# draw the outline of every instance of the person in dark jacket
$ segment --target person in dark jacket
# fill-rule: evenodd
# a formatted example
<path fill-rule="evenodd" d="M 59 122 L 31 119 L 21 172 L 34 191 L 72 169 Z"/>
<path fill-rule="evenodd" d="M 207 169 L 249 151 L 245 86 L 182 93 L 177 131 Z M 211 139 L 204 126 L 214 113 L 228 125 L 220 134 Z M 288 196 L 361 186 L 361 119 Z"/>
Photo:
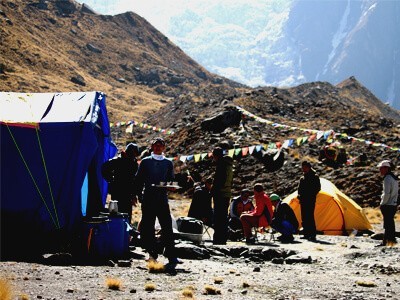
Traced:
<path fill-rule="evenodd" d="M 140 233 L 143 247 L 149 254 L 149 260 L 157 260 L 158 256 L 155 235 L 155 226 L 156 218 L 158 218 L 161 227 L 163 244 L 165 248 L 163 255 L 169 259 L 168 265 L 172 267 L 178 263 L 176 255 L 172 225 L 172 221 L 167 194 L 167 190 L 171 188 L 161 186 L 174 180 L 174 169 L 172 161 L 168 159 L 164 156 L 165 142 L 162 138 L 157 138 L 152 141 L 151 150 L 151 155 L 144 158 L 140 164 L 136 176 L 136 182 L 139 194 L 142 190 L 143 192 L 141 203 L 142 217 L 140 227 Z"/>
<path fill-rule="evenodd" d="M 307 161 L 302 161 L 302 167 L 303 175 L 299 181 L 298 192 L 298 198 L 300 202 L 301 210 L 301 214 L 304 238 L 312 241 L 316 241 L 316 228 L 314 214 L 315 207 L 316 201 L 316 197 L 321 189 L 320 178 L 312 168 L 311 164 Z"/>
<path fill-rule="evenodd" d="M 214 163 L 215 161 L 216 166 L 211 193 L 213 197 L 214 209 L 214 227 L 213 244 L 226 244 L 228 237 L 228 211 L 230 200 L 232 195 L 231 192 L 233 177 L 233 159 L 230 157 L 223 154 L 223 149 L 217 146 L 212 152 Z"/>
<path fill-rule="evenodd" d="M 391 162 L 388 160 L 384 160 L 378 164 L 380 174 L 383 178 L 383 187 L 381 196 L 380 209 L 382 213 L 383 217 L 384 235 L 382 243 L 377 246 L 392 246 L 397 243 L 396 238 L 396 234 L 394 218 L 397 210 L 399 185 L 397 176 L 394 175 L 391 170 Z"/>
<path fill-rule="evenodd" d="M 139 149 L 137 145 L 133 143 L 129 143 L 126 147 L 124 151 L 122 151 L 118 157 L 109 160 L 103 164 L 101 169 L 103 177 L 109 184 L 108 189 L 108 193 L 111 194 L 111 200 L 118 200 L 118 212 L 127 213 L 129 222 L 131 222 L 132 210 L 132 205 L 136 205 L 137 201 L 135 183 L 135 175 L 138 169 L 138 163 L 136 158 L 139 156 Z"/>
<path fill-rule="evenodd" d="M 205 180 L 204 184 L 198 183 L 195 187 L 191 204 L 189 209 L 188 216 L 202 221 L 202 222 L 208 226 L 212 226 L 213 224 L 212 196 L 210 192 L 212 187 L 212 183 L 213 179 L 210 177 Z"/>
<path fill-rule="evenodd" d="M 273 216 L 271 224 L 271 227 L 281 234 L 281 236 L 277 238 L 284 243 L 291 243 L 294 239 L 293 234 L 297 232 L 299 224 L 297 219 L 292 209 L 289 204 L 282 202 L 281 198 L 276 194 L 271 194 L 270 198 L 275 209 L 274 210 Z"/>

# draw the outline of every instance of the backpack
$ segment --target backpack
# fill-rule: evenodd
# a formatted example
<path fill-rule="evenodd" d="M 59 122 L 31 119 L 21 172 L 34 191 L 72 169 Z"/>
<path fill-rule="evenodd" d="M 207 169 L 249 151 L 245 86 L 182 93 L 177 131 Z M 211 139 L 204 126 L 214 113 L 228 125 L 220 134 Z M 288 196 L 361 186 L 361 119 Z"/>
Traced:
<path fill-rule="evenodd" d="M 178 231 L 185 233 L 198 234 L 202 234 L 203 232 L 203 222 L 200 220 L 194 218 L 188 217 L 179 217 L 177 220 Z"/>

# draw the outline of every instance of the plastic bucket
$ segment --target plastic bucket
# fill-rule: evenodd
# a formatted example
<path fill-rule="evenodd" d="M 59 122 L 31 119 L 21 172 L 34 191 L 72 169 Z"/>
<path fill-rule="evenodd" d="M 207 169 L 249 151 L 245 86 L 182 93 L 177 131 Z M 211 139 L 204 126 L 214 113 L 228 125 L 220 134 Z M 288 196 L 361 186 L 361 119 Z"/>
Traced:
<path fill-rule="evenodd" d="M 129 237 L 130 239 L 128 224 L 128 214 L 124 213 L 113 213 L 109 214 L 105 213 L 101 213 L 101 215 L 108 216 L 109 221 L 109 240 L 110 256 L 114 258 L 119 258 L 129 253 Z"/>
<path fill-rule="evenodd" d="M 98 260 L 104 260 L 108 258 L 110 254 L 109 240 L 110 232 L 109 224 L 110 222 L 108 218 L 104 216 L 100 217 L 92 217 L 87 219 L 83 221 L 83 232 L 82 236 L 83 248 L 84 255 L 91 260 L 97 261 Z"/>

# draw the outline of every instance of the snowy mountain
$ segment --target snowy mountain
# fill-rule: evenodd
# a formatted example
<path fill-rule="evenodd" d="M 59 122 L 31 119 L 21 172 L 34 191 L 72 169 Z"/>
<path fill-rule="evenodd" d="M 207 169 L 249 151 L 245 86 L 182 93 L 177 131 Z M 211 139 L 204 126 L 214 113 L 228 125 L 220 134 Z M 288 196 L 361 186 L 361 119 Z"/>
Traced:
<path fill-rule="evenodd" d="M 131 8 L 144 17 L 189 55 L 210 71 L 254 87 L 269 85 L 281 87 L 319 80 L 336 84 L 353 75 L 384 102 L 388 102 L 396 108 L 400 110 L 400 0 L 366 0 L 362 1 L 344 0 L 306 0 L 278 0 L 270 1 L 224 0 L 182 1 L 178 0 L 161 2 L 150 0 L 147 9 L 140 12 L 139 4 Z M 97 7 L 103 0 L 86 1 Z M 157 4 L 149 11 L 152 2 Z"/>

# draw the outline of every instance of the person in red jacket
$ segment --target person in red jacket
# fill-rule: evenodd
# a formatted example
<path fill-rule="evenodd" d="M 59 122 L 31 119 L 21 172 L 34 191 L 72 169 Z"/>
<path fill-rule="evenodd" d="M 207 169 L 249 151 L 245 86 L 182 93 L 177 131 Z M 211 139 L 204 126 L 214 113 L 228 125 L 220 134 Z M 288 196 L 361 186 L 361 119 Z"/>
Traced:
<path fill-rule="evenodd" d="M 240 219 L 242 223 L 245 238 L 247 244 L 254 244 L 255 239 L 252 235 L 251 228 L 254 227 L 267 227 L 270 225 L 273 213 L 272 203 L 268 195 L 264 191 L 262 184 L 256 184 L 254 187 L 254 192 L 255 206 L 252 211 L 242 213 Z"/>

